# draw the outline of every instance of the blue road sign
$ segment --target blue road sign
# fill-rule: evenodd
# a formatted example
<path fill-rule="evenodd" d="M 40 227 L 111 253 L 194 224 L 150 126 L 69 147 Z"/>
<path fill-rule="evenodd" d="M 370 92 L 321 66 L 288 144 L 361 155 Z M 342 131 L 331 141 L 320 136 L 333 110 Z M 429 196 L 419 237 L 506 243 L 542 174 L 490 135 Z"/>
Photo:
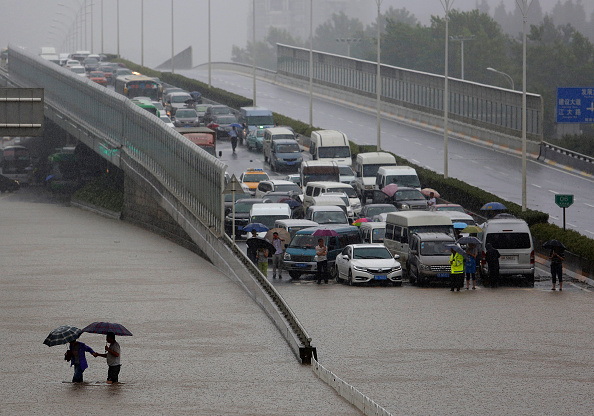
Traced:
<path fill-rule="evenodd" d="M 559 87 L 557 90 L 557 123 L 594 123 L 594 87 L 573 87 L 567 88 Z"/>

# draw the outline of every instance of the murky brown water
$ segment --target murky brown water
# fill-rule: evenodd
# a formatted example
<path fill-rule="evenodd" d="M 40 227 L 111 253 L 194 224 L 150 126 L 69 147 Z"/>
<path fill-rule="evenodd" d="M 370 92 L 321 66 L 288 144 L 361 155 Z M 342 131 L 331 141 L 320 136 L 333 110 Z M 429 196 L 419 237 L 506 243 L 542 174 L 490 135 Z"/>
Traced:
<path fill-rule="evenodd" d="M 0 414 L 144 415 L 149 414 L 238 415 L 355 415 L 360 413 L 314 376 L 310 367 L 299 364 L 284 340 L 259 307 L 236 285 L 196 255 L 151 233 L 122 222 L 102 218 L 78 209 L 48 203 L 25 193 L 0 196 L 0 334 L 0 362 L 3 378 Z M 117 337 L 122 349 L 121 385 L 103 385 L 107 371 L 105 359 L 88 356 L 89 367 L 84 374 L 86 385 L 63 383 L 72 379 L 72 370 L 63 359 L 65 346 L 48 347 L 42 344 L 49 331 L 65 323 L 82 327 L 94 321 L 120 321 L 133 333 L 134 337 Z M 81 340 L 102 353 L 105 336 L 83 333 Z"/>

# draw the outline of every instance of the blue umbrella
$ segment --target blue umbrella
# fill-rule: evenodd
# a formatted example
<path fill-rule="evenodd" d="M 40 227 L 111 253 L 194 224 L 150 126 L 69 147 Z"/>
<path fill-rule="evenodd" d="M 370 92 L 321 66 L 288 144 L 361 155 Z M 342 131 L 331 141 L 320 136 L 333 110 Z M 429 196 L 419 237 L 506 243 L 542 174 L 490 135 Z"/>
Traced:
<path fill-rule="evenodd" d="M 454 222 L 453 225 L 454 228 L 457 229 L 463 229 L 467 227 L 469 225 L 463 222 Z"/>
<path fill-rule="evenodd" d="M 242 228 L 242 231 L 249 232 L 253 231 L 260 232 L 264 232 L 269 230 L 269 228 L 263 224 L 261 223 L 251 223 Z"/>
<path fill-rule="evenodd" d="M 490 202 L 482 206 L 480 209 L 481 210 L 505 210 L 507 209 L 502 203 L 498 202 Z"/>
<path fill-rule="evenodd" d="M 243 128 L 243 126 L 241 124 L 237 123 L 233 123 L 228 126 L 230 127 Z"/>

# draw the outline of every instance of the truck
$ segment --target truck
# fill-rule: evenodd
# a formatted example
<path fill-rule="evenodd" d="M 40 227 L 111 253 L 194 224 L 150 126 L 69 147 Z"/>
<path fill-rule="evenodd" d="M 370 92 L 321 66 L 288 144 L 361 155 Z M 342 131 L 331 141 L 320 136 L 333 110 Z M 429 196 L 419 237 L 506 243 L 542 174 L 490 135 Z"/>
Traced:
<path fill-rule="evenodd" d="M 333 161 L 321 161 L 302 161 L 300 170 L 301 180 L 301 186 L 304 190 L 308 182 L 313 181 L 317 182 L 322 181 L 340 182 L 340 174 L 338 164 Z"/>
<path fill-rule="evenodd" d="M 202 149 L 206 151 L 213 156 L 216 157 L 216 136 L 217 136 L 215 131 L 205 127 L 175 127 L 175 130 Z"/>

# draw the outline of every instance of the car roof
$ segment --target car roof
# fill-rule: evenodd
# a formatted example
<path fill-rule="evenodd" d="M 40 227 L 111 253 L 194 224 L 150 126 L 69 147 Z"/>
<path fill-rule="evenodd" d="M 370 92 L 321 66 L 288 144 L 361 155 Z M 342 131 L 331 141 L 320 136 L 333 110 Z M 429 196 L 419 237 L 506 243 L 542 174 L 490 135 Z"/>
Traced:
<path fill-rule="evenodd" d="M 416 236 L 420 239 L 426 241 L 428 240 L 439 241 L 443 240 L 454 241 L 453 237 L 445 233 L 427 232 L 419 232 L 421 233 L 416 233 L 410 234 Z"/>
<path fill-rule="evenodd" d="M 313 205 L 309 207 L 308 206 L 308 210 L 315 211 L 335 211 L 344 213 L 344 211 L 341 207 L 334 205 Z M 335 197 L 333 198 L 337 198 L 339 197 Z"/>
<path fill-rule="evenodd" d="M 262 182 L 268 182 L 273 184 L 274 185 L 295 185 L 295 183 L 291 181 L 282 179 L 270 179 Z"/>
<path fill-rule="evenodd" d="M 274 142 L 276 144 L 289 144 L 287 143 L 294 144 L 292 143 L 298 144 L 298 142 L 294 139 L 275 139 Z"/>
<path fill-rule="evenodd" d="M 358 227 L 350 225 L 342 224 L 327 224 L 322 226 L 322 225 L 318 226 L 305 228 L 297 232 L 297 234 L 313 234 L 316 230 L 321 229 L 329 229 L 333 230 L 337 232 L 348 231 L 358 231 Z"/>
<path fill-rule="evenodd" d="M 387 249 L 383 244 L 379 243 L 361 243 L 357 244 L 351 244 L 347 245 L 350 246 L 354 248 L 375 248 L 382 247 L 386 249 L 387 251 Z"/>

